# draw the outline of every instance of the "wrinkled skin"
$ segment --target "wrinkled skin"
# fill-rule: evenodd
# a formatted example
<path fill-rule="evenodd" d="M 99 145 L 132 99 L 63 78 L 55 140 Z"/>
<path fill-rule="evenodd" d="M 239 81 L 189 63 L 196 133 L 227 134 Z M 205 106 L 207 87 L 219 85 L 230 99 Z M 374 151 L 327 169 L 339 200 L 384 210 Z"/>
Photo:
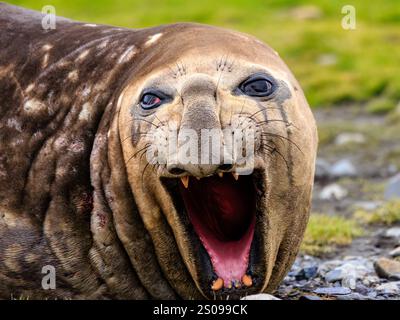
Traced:
<path fill-rule="evenodd" d="M 180 24 L 137 30 L 88 25 L 64 19 L 57 20 L 57 30 L 43 31 L 40 14 L 4 4 L 0 4 L 0 175 L 0 297 L 25 296 L 40 298 L 97 298 L 141 299 L 156 298 L 171 299 L 214 298 L 203 275 L 205 271 L 187 227 L 187 220 L 174 203 L 174 194 L 168 191 L 162 179 L 175 179 L 166 166 L 148 166 L 146 156 L 138 156 L 147 143 L 155 143 L 148 134 L 155 126 L 162 131 L 173 121 L 180 128 L 224 128 L 234 122 L 239 129 L 249 125 L 257 126 L 255 168 L 263 173 L 259 182 L 265 189 L 258 202 L 255 243 L 258 252 L 252 261 L 253 272 L 258 280 L 251 288 L 237 295 L 273 291 L 287 273 L 296 256 L 308 220 L 317 142 L 315 121 L 299 85 L 283 62 L 273 50 L 252 37 L 231 31 L 195 24 Z M 279 85 L 273 97 L 264 101 L 234 94 L 234 90 L 250 73 L 264 72 L 274 77 Z M 172 100 L 151 112 L 143 112 L 138 105 L 141 91 L 148 86 L 160 88 L 171 95 Z M 57 290 L 42 290 L 42 268 L 45 264 L 54 266 L 57 272 Z M 193 165 L 184 169 L 199 178 L 215 173 L 216 165 Z M 262 132 L 274 133 L 267 140 L 277 152 L 264 152 Z"/>

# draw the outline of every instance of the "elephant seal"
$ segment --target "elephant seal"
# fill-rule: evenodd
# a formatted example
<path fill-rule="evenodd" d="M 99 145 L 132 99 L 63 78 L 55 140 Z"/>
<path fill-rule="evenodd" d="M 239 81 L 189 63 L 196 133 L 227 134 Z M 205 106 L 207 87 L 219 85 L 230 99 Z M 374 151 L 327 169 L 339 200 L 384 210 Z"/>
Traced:
<path fill-rule="evenodd" d="M 136 30 L 89 24 L 58 18 L 55 30 L 42 30 L 42 14 L 5 4 L 0 4 L 0 198 L 0 297 L 21 296 L 33 298 L 96 299 L 171 299 L 234 298 L 274 290 L 287 273 L 297 254 L 308 219 L 317 145 L 315 121 L 299 85 L 277 53 L 253 37 L 236 32 L 199 24 L 183 23 Z M 177 143 L 177 161 L 159 145 L 170 145 L 174 132 L 214 132 L 225 153 L 240 154 L 245 161 L 252 159 L 252 171 L 240 171 L 239 157 L 231 157 L 231 161 L 181 161 L 183 143 Z M 235 146 L 226 152 L 230 132 L 242 132 L 252 129 L 252 136 L 242 136 L 241 141 L 253 141 L 253 149 Z"/>

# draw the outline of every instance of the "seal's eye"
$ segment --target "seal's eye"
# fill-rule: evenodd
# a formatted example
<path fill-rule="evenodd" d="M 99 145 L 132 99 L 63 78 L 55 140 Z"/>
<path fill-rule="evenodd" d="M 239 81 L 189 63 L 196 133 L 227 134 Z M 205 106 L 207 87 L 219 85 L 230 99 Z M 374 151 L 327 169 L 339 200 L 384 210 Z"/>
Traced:
<path fill-rule="evenodd" d="M 147 110 L 155 108 L 161 105 L 162 104 L 164 99 L 163 98 L 161 95 L 156 95 L 158 94 L 150 92 L 148 93 L 143 94 L 140 100 L 140 105 L 142 108 Z"/>
<path fill-rule="evenodd" d="M 241 92 L 249 96 L 258 97 L 266 97 L 271 95 L 275 91 L 276 85 L 274 80 L 270 77 L 264 74 L 255 74 L 250 77 L 240 84 L 239 89 Z"/>

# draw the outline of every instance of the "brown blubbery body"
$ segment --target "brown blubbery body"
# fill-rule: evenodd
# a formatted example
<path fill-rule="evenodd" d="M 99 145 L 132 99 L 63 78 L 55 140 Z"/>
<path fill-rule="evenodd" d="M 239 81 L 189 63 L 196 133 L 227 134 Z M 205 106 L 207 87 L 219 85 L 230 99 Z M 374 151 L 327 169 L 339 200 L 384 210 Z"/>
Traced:
<path fill-rule="evenodd" d="M 313 179 L 317 140 L 314 120 L 300 88 L 290 72 L 274 51 L 252 38 L 238 33 L 196 24 L 180 24 L 147 29 L 133 30 L 74 22 L 66 19 L 58 19 L 56 30 L 42 30 L 40 14 L 0 3 L 0 230 L 0 297 L 23 296 L 39 298 L 107 298 L 136 299 L 159 298 L 167 299 L 208 297 L 199 284 L 199 267 L 187 236 L 169 195 L 159 180 L 162 172 L 142 170 L 144 158 L 129 160 L 144 142 L 131 140 L 132 132 L 148 132 L 152 125 L 143 121 L 135 121 L 138 93 L 145 83 L 169 80 L 184 98 L 175 100 L 150 120 L 154 125 L 173 119 L 188 126 L 206 127 L 211 121 L 206 112 L 194 112 L 192 106 L 210 93 L 206 90 L 216 91 L 219 97 L 210 115 L 216 115 L 214 125 L 223 126 L 232 113 L 232 108 L 242 106 L 243 101 L 226 93 L 225 89 L 255 66 L 266 68 L 282 82 L 281 91 L 273 103 L 271 118 L 279 117 L 294 126 L 271 124 L 271 128 L 292 141 L 295 146 L 282 139 L 275 141 L 284 153 L 286 162 L 278 157 L 258 160 L 257 165 L 266 169 L 268 192 L 264 200 L 265 217 L 258 225 L 260 234 L 264 238 L 261 273 L 264 280 L 255 291 L 269 292 L 276 288 L 294 261 L 307 223 Z M 47 265 L 55 266 L 57 281 L 55 290 L 42 290 L 42 268 Z M 205 74 L 210 87 L 197 91 L 192 89 L 205 81 L 198 73 Z M 244 106 L 246 112 L 253 113 L 256 107 L 250 102 Z"/>

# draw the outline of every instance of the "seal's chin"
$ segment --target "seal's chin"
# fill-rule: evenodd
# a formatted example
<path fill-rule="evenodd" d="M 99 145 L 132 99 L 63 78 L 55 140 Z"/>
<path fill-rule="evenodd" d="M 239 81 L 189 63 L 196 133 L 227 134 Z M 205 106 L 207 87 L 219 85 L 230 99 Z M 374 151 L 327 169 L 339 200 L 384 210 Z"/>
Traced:
<path fill-rule="evenodd" d="M 226 288 L 242 285 L 243 282 L 250 283 L 242 280 L 246 275 L 249 261 L 250 249 L 254 233 L 256 199 L 252 176 L 241 176 L 237 179 L 231 174 L 226 174 L 221 177 L 216 175 L 198 180 L 193 177 L 188 177 L 184 183 L 180 183 L 180 191 L 190 222 L 209 256 L 216 276 L 220 279 L 219 283 L 215 283 L 215 289 L 219 289 L 222 285 Z"/>

